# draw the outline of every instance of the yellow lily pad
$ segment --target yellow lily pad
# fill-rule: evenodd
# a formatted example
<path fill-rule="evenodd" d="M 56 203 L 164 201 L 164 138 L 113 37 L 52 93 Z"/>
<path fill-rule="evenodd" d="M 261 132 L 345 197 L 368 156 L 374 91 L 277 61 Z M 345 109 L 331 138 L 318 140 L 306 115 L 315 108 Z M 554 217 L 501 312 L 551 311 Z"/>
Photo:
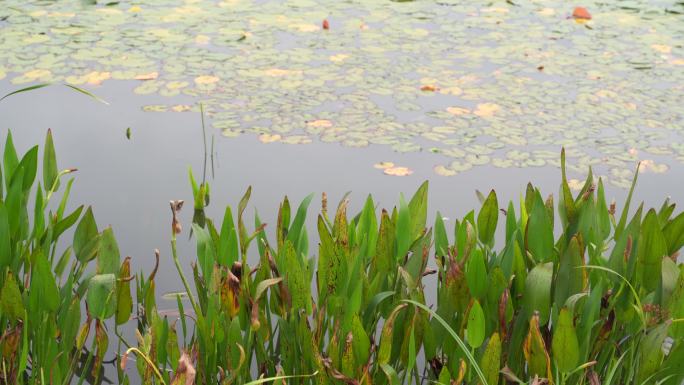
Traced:
<path fill-rule="evenodd" d="M 84 76 L 84 80 L 89 84 L 94 85 L 99 85 L 105 80 L 107 80 L 111 78 L 111 73 L 109 72 L 100 72 L 94 71 Z"/>
<path fill-rule="evenodd" d="M 478 104 L 474 112 L 475 115 L 482 117 L 490 117 L 501 111 L 501 107 L 498 105 L 494 103 L 480 103 L 482 104 Z"/>
<path fill-rule="evenodd" d="M 392 176 L 407 176 L 412 174 L 413 172 L 412 170 L 406 167 L 390 167 L 383 170 L 384 174 Z"/>
<path fill-rule="evenodd" d="M 266 133 L 259 135 L 259 137 L 258 138 L 260 142 L 265 143 L 271 143 L 279 141 L 283 138 L 280 134 L 271 134 Z"/>
<path fill-rule="evenodd" d="M 194 79 L 195 83 L 199 85 L 204 85 L 211 84 L 215 83 L 219 81 L 219 78 L 215 76 L 207 75 L 201 75 L 203 76 L 199 76 Z"/>
<path fill-rule="evenodd" d="M 189 105 L 175 105 L 171 107 L 171 111 L 176 112 L 186 112 L 191 110 L 191 106 Z"/>
<path fill-rule="evenodd" d="M 449 107 L 446 109 L 448 113 L 458 116 L 463 115 L 470 113 L 470 110 L 466 108 L 461 107 L 457 107 L 453 106 L 455 107 Z"/>
<path fill-rule="evenodd" d="M 443 165 L 436 165 L 433 170 L 437 174 L 443 176 L 452 176 L 457 174 L 457 172 Z"/>
<path fill-rule="evenodd" d="M 149 80 L 153 80 L 158 78 L 159 74 L 159 73 L 155 71 L 153 72 L 142 74 L 135 76 L 135 80 L 144 80 L 142 81 Z"/>
<path fill-rule="evenodd" d="M 317 120 L 309 121 L 305 124 L 310 127 L 321 128 L 328 128 L 333 126 L 332 122 L 329 120 L 323 119 L 319 119 Z"/>
<path fill-rule="evenodd" d="M 342 62 L 348 58 L 349 58 L 349 55 L 347 54 L 337 54 L 335 55 L 331 55 L 329 58 L 330 61 L 335 63 L 339 63 Z"/>

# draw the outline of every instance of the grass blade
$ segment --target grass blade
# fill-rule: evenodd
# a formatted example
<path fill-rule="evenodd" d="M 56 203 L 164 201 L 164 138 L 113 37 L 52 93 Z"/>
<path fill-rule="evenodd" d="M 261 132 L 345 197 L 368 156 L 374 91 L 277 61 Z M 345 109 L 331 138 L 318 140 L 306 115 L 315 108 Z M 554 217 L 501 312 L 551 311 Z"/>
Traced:
<path fill-rule="evenodd" d="M 101 98 L 86 90 L 82 88 L 72 85 L 68 84 L 64 84 L 65 86 L 70 88 L 76 91 L 86 95 L 96 100 L 97 101 L 102 103 L 106 105 L 109 105 L 110 103 Z"/>
<path fill-rule="evenodd" d="M 52 83 L 40 83 L 42 84 L 38 84 L 23 88 L 9 93 L 3 96 L 0 100 L 1 101 L 13 95 L 29 91 L 46 87 L 52 85 Z"/>
<path fill-rule="evenodd" d="M 34 85 L 13 91 L 7 94 L 0 98 L 0 102 L 5 99 L 13 95 L 34 90 L 42 88 L 53 85 L 55 83 L 42 83 Z M 69 84 L 64 83 L 63 85 L 72 89 L 78 92 L 88 96 L 108 106 L 110 103 L 88 91 L 82 88 Z"/>
<path fill-rule="evenodd" d="M 299 378 L 304 378 L 316 376 L 318 373 L 318 371 L 314 372 L 314 373 L 306 375 L 292 375 L 278 376 L 266 378 L 263 378 L 248 382 L 244 385 L 256 385 L 268 382 L 280 380 L 284 379 Z"/>
<path fill-rule="evenodd" d="M 618 276 L 623 281 L 627 284 L 635 299 L 637 303 L 638 309 L 638 313 L 642 322 L 642 325 L 645 329 L 646 325 L 646 321 L 643 312 L 643 307 L 637 292 L 630 282 L 625 277 L 613 270 L 602 266 L 588 265 L 583 267 L 589 269 L 594 269 L 604 271 Z"/>
<path fill-rule="evenodd" d="M 480 379 L 482 385 L 488 385 L 487 379 L 485 378 L 484 374 L 478 364 L 478 363 L 466 345 L 463 341 L 458 335 L 449 325 L 446 321 L 432 310 L 425 305 L 415 301 L 406 299 L 402 301 L 413 305 L 418 307 L 427 312 L 439 322 L 449 333 L 452 336 L 459 346 L 475 371 Z"/>

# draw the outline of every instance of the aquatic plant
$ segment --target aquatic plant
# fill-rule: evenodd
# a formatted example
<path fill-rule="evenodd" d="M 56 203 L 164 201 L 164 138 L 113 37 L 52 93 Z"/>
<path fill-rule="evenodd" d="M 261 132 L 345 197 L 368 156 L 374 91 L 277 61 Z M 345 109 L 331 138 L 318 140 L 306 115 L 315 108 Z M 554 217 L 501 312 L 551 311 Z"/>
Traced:
<path fill-rule="evenodd" d="M 667 199 L 659 209 L 630 208 L 636 177 L 619 214 L 615 203 L 607 204 L 602 179 L 594 180 L 591 170 L 580 192 L 573 196 L 566 177 L 565 154 L 561 154 L 561 182 L 558 197 L 543 197 L 540 190 L 529 184 L 520 201 L 501 205 L 495 192 L 478 194 L 482 205 L 448 227 L 440 212 L 428 227 L 428 182 L 423 183 L 408 201 L 402 195 L 396 208 L 378 211 L 370 194 L 360 212 L 349 216 L 346 196 L 332 212 L 324 193 L 316 223 L 318 243 L 312 248 L 305 220 L 314 196 L 309 194 L 296 208 L 286 197 L 281 203 L 270 239 L 259 214 L 248 220 L 246 214 L 252 188 L 248 188 L 234 212 L 229 205 L 220 221 L 215 221 L 203 212 L 209 203 L 209 182 L 196 182 L 191 170 L 194 222 L 183 230 L 178 214 L 184 201 L 171 201 L 171 256 L 156 253 L 157 263 L 174 262 L 185 292 L 175 293 L 178 315 L 157 310 L 156 270 L 131 276 L 130 260 L 121 261 L 111 228 L 99 232 L 91 210 L 80 207 L 65 216 L 70 180 L 54 213 L 48 204 L 69 170 L 58 172 L 52 137 L 48 131 L 43 158 L 43 181 L 36 186 L 38 149 L 34 146 L 19 161 L 10 134 L 5 142 L 0 209 L 0 238 L 2 354 L 0 383 L 71 383 L 78 375 L 79 381 L 101 382 L 104 355 L 111 341 L 120 341 L 116 381 L 156 384 L 246 384 L 269 383 L 338 384 L 394 384 L 434 382 L 446 384 L 680 384 L 684 375 L 684 265 L 676 260 L 684 241 L 684 213 L 675 214 L 675 205 Z M 196 259 L 178 255 L 177 236 L 189 232 L 197 244 Z M 72 244 L 63 250 L 60 236 L 76 224 Z M 127 327 L 135 328 L 137 343 L 126 341 L 118 330 Z M 33 221 L 28 219 L 30 196 L 35 196 Z M 135 285 L 137 307 L 133 305 L 130 286 Z M 194 260 L 190 272 L 183 267 Z"/>
<path fill-rule="evenodd" d="M 399 206 L 377 213 L 374 199 L 369 195 L 361 212 L 349 217 L 345 198 L 330 217 L 325 194 L 317 220 L 318 240 L 316 257 L 311 257 L 305 219 L 313 195 L 306 197 L 295 211 L 286 197 L 280 205 L 274 240 L 269 240 L 258 214 L 250 231 L 244 215 L 252 190 L 248 189 L 239 203 L 236 217 L 228 206 L 220 225 L 204 215 L 202 189 L 193 184 L 196 211 L 192 231 L 197 243 L 197 264 L 192 266 L 194 289 L 187 282 L 175 251 L 177 201 L 171 203 L 174 220 L 171 233 L 173 257 L 192 304 L 194 331 L 189 339 L 177 337 L 174 324 L 155 314 L 155 323 L 141 330 L 150 353 L 173 347 L 174 353 L 156 361 L 160 367 L 175 365 L 177 341 L 186 341 L 182 348 L 193 358 L 199 383 L 243 383 L 257 377 L 287 374 L 305 376 L 296 383 L 396 384 L 429 381 L 447 384 L 549 383 L 568 384 L 679 384 L 684 376 L 679 364 L 684 361 L 684 265 L 676 263 L 677 252 L 684 244 L 684 213 L 673 217 L 675 205 L 666 200 L 660 209 L 645 210 L 642 203 L 630 217 L 630 205 L 636 177 L 621 213 L 616 215 L 616 204 L 607 204 L 602 180 L 595 181 L 591 171 L 578 195 L 572 195 L 565 173 L 565 154 L 561 154 L 562 179 L 558 199 L 542 197 L 541 192 L 530 184 L 518 205 L 511 202 L 501 209 L 495 191 L 481 196 L 481 210 L 468 212 L 449 232 L 440 212 L 432 228 L 427 228 L 427 182 L 422 185 L 408 202 L 401 196 Z M 180 322 L 187 338 L 188 319 L 179 296 Z M 436 292 L 425 292 L 427 279 L 437 280 Z M 249 266 L 252 253 L 258 254 L 258 262 Z M 504 244 L 498 251 L 494 246 L 497 240 Z M 436 269 L 431 269 L 429 259 L 433 257 Z"/>
<path fill-rule="evenodd" d="M 60 199 L 56 201 L 60 187 L 64 186 L 62 179 L 77 170 L 73 169 L 58 170 L 52 135 L 48 130 L 43 151 L 42 166 L 42 180 L 37 181 L 39 157 L 38 146 L 33 147 L 20 158 L 15 149 L 11 133 L 7 134 L 0 173 L 0 346 L 2 354 L 0 362 L 0 383 L 62 384 L 81 383 L 85 380 L 94 383 L 101 380 L 104 355 L 108 348 L 110 337 L 105 325 L 106 320 L 115 319 L 115 326 L 127 322 L 132 310 L 129 277 L 129 259 L 121 262 L 118 247 L 111 228 L 98 230 L 92 209 L 81 206 L 67 213 L 67 203 L 74 178 L 67 180 Z M 74 236 L 70 242 L 63 239 L 68 235 Z"/>

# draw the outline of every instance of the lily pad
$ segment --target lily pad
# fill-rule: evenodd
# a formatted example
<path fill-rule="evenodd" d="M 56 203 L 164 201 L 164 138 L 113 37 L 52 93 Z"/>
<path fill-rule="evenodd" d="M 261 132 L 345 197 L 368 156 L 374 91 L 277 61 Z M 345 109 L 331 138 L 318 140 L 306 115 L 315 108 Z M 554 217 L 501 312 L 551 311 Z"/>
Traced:
<path fill-rule="evenodd" d="M 394 176 L 407 176 L 412 174 L 413 172 L 412 170 L 406 167 L 388 167 L 390 168 L 385 168 L 383 171 L 384 174 Z"/>

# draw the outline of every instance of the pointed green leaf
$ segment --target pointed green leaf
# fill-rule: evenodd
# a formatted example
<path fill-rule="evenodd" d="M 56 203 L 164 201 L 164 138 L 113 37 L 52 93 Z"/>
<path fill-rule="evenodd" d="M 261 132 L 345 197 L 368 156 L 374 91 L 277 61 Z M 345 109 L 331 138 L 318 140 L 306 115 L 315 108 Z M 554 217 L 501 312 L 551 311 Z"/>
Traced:
<path fill-rule="evenodd" d="M 528 376 L 533 377 L 537 376 L 544 378 L 551 378 L 550 359 L 543 337 L 540 330 L 539 319 L 536 313 L 531 318 L 529 324 L 529 330 L 523 346 L 524 355 L 527 362 L 528 370 Z"/>
<path fill-rule="evenodd" d="M 495 233 L 498 221 L 498 203 L 495 191 L 492 189 L 484 202 L 477 218 L 478 235 L 481 242 L 486 245 L 493 246 Z"/>
<path fill-rule="evenodd" d="M 597 191 L 597 199 L 596 206 L 597 224 L 600 237 L 601 240 L 605 240 L 609 237 L 611 229 L 611 223 L 608 208 L 605 197 L 605 191 L 603 183 L 602 178 L 599 178 L 598 186 Z"/>
<path fill-rule="evenodd" d="M 566 300 L 569 297 L 584 290 L 585 271 L 582 267 L 584 266 L 584 257 L 582 254 L 582 250 L 579 239 L 576 235 L 570 241 L 568 245 L 561 255 L 557 275 L 555 281 L 554 296 L 554 300 L 560 307 Z"/>
<path fill-rule="evenodd" d="M 131 271 L 130 266 L 130 258 L 126 258 L 122 264 L 118 273 L 119 280 L 118 278 L 116 289 L 116 314 L 115 321 L 117 325 L 122 325 L 129 321 L 133 306 L 132 300 L 130 280 Z"/>
<path fill-rule="evenodd" d="M 487 274 L 486 265 L 482 251 L 479 249 L 475 249 L 467 263 L 466 268 L 466 277 L 468 286 L 473 297 L 478 299 L 482 299 L 486 293 L 487 289 Z"/>
<path fill-rule="evenodd" d="M 231 267 L 239 258 L 239 250 L 238 239 L 230 206 L 226 206 L 226 207 L 218 241 L 217 261 L 220 265 Z"/>
<path fill-rule="evenodd" d="M 107 227 L 102 233 L 100 237 L 99 248 L 97 255 L 97 274 L 115 274 L 118 272 L 120 263 L 120 254 L 118 246 L 111 227 Z"/>
<path fill-rule="evenodd" d="M 408 205 L 408 207 L 410 214 L 410 233 L 411 239 L 408 241 L 412 242 L 421 235 L 426 226 L 427 214 L 428 181 L 424 181 L 421 185 L 411 199 Z"/>
<path fill-rule="evenodd" d="M 673 219 L 668 222 L 663 229 L 663 234 L 667 242 L 668 251 L 668 255 L 672 255 L 681 249 L 684 245 L 684 212 L 682 212 Z"/>
<path fill-rule="evenodd" d="M 2 310 L 2 314 L 7 316 L 13 322 L 19 319 L 23 319 L 25 314 L 25 310 L 20 290 L 14 275 L 10 272 L 7 276 L 1 291 L 0 292 L 0 309 Z"/>
<path fill-rule="evenodd" d="M 85 214 L 81 219 L 75 231 L 73 241 L 73 246 L 74 252 L 78 260 L 83 263 L 87 262 L 94 258 L 97 251 L 97 243 L 99 238 L 98 231 L 94 216 L 92 212 L 92 208 L 88 207 Z"/>
<path fill-rule="evenodd" d="M 526 248 L 536 262 L 546 262 L 552 260 L 554 249 L 553 228 L 544 203 L 538 193 L 534 197 L 525 233 L 525 242 Z"/>
<path fill-rule="evenodd" d="M 638 180 L 639 170 L 639 166 L 637 166 L 631 186 L 629 192 L 625 201 L 624 206 L 618 223 L 616 226 L 614 233 L 614 238 L 619 238 L 625 228 L 629 212 L 631 201 L 637 180 Z"/>
<path fill-rule="evenodd" d="M 446 385 L 450 385 L 451 383 L 451 375 L 446 365 L 444 365 L 441 370 L 437 381 L 439 384 Z"/>
<path fill-rule="evenodd" d="M 5 147 L 3 157 L 3 161 L 5 182 L 5 186 L 9 189 L 11 180 L 16 169 L 19 163 L 18 156 L 15 148 L 13 142 L 11 131 L 8 131 L 5 143 Z"/>
<path fill-rule="evenodd" d="M 38 146 L 34 146 L 26 153 L 19 163 L 17 168 L 23 168 L 24 172 L 23 177 L 23 181 L 22 186 L 24 191 L 28 190 L 32 185 L 35 180 L 37 172 L 38 152 Z"/>
<path fill-rule="evenodd" d="M 435 220 L 434 228 L 435 236 L 435 249 L 436 255 L 441 256 L 446 256 L 449 245 L 448 237 L 444 223 L 444 219 L 441 213 L 438 210 Z"/>
<path fill-rule="evenodd" d="M 362 211 L 359 218 L 359 222 L 357 228 L 357 236 L 356 234 L 357 242 L 360 247 L 360 253 L 365 259 L 375 255 L 378 232 L 378 228 L 375 210 L 375 206 L 371 195 L 368 195 Z"/>
<path fill-rule="evenodd" d="M 312 311 L 310 278 L 307 265 L 298 255 L 291 241 L 286 241 L 285 246 L 285 251 L 284 260 L 287 267 L 285 271 L 285 282 L 290 291 L 292 298 L 292 307 L 297 310 L 305 310 L 308 315 Z"/>
<path fill-rule="evenodd" d="M 302 230 L 304 226 L 304 220 L 305 222 L 308 207 L 314 195 L 312 193 L 303 199 L 298 208 L 294 219 L 288 231 L 287 240 L 289 240 L 295 245 L 299 245 L 299 239 L 302 234 Z"/>
<path fill-rule="evenodd" d="M 559 370 L 563 372 L 567 373 L 575 369 L 579 363 L 579 344 L 576 332 L 574 327 L 571 313 L 564 307 L 560 312 L 556 325 L 554 325 L 554 331 L 552 345 L 553 357 Z"/>
<path fill-rule="evenodd" d="M 508 207 L 506 213 L 506 244 L 509 244 L 513 238 L 515 233 L 518 228 L 518 223 L 516 218 L 515 209 L 512 201 L 509 201 Z"/>
<path fill-rule="evenodd" d="M 392 350 L 394 323 L 401 310 L 406 307 L 406 304 L 401 304 L 396 306 L 384 323 L 381 333 L 377 356 L 377 361 L 380 365 L 389 363 Z"/>
<path fill-rule="evenodd" d="M 395 253 L 394 249 L 395 245 L 395 232 L 394 225 L 389 216 L 386 210 L 382 210 L 380 227 L 376 243 L 376 254 L 371 263 L 375 265 L 376 269 L 379 274 L 387 274 L 391 271 L 395 270 Z"/>
<path fill-rule="evenodd" d="M 676 286 L 674 288 L 671 296 L 670 297 L 668 309 L 670 316 L 674 319 L 684 319 L 684 273 L 680 267 L 680 271 Z M 672 324 L 671 332 L 673 338 L 680 340 L 684 340 L 684 322 L 677 322 Z"/>
<path fill-rule="evenodd" d="M 662 349 L 663 344 L 668 334 L 669 322 L 662 323 L 650 329 L 645 331 L 645 335 L 643 335 L 640 342 L 638 371 L 636 384 L 642 384 L 654 374 L 662 367 L 662 363 L 664 356 Z"/>
<path fill-rule="evenodd" d="M 10 265 L 12 261 L 11 248 L 12 247 L 10 237 L 10 221 L 7 208 L 0 198 L 0 272 L 4 272 L 6 267 Z"/>
<path fill-rule="evenodd" d="M 86 300 L 88 306 L 88 310 L 93 317 L 97 319 L 104 320 L 113 316 L 116 310 L 116 295 L 115 290 L 116 276 L 113 274 L 100 274 L 92 277 L 89 282 Z"/>
<path fill-rule="evenodd" d="M 396 226 L 396 242 L 397 246 L 396 255 L 396 260 L 403 260 L 409 250 L 414 239 L 411 235 L 411 223 L 412 223 L 410 210 L 404 199 L 403 194 L 400 197 L 400 204 Z"/>
<path fill-rule="evenodd" d="M 468 314 L 468 319 L 467 323 L 466 336 L 468 344 L 473 348 L 478 348 L 483 343 L 485 335 L 485 318 L 484 313 L 479 301 L 475 300 Z"/>
<path fill-rule="evenodd" d="M 53 275 L 51 271 L 49 262 L 43 254 L 39 252 L 36 256 L 31 279 L 31 290 L 38 289 L 34 292 L 38 297 L 38 301 L 43 309 L 47 309 L 52 312 L 56 311 L 60 303 L 59 296 L 59 292 Z"/>
<path fill-rule="evenodd" d="M 192 224 L 193 233 L 196 238 L 196 249 L 198 262 L 203 275 L 206 279 L 210 279 L 212 271 L 216 262 L 216 251 L 214 243 L 208 230 L 195 223 Z M 211 285 L 211 282 L 207 283 Z"/>
<path fill-rule="evenodd" d="M 638 243 L 637 264 L 637 273 L 641 280 L 642 285 L 649 291 L 654 291 L 660 286 L 661 280 L 662 259 L 667 256 L 667 247 L 665 238 L 661 230 L 655 210 L 651 209 L 647 214 L 641 226 L 640 238 Z"/>
<path fill-rule="evenodd" d="M 284 279 L 281 277 L 276 277 L 278 278 L 274 278 L 266 279 L 262 281 L 257 285 L 254 298 L 255 302 L 258 301 L 268 288 L 281 282 Z"/>
<path fill-rule="evenodd" d="M 499 372 L 501 369 L 501 359 L 502 347 L 499 334 L 495 332 L 490 338 L 486 348 L 480 361 L 480 366 L 489 384 L 499 384 Z"/>
<path fill-rule="evenodd" d="M 540 264 L 534 267 L 529 273 L 525 282 L 525 291 L 523 297 L 523 309 L 522 318 L 530 318 L 535 311 L 539 312 L 540 325 L 544 325 L 548 322 L 550 313 L 553 270 L 553 264 L 550 262 L 545 264 Z"/>
<path fill-rule="evenodd" d="M 52 132 L 49 128 L 48 130 L 43 151 L 43 183 L 46 190 L 50 191 L 54 188 L 55 192 L 59 186 L 58 175 L 58 170 L 55 150 L 52 136 Z"/>
<path fill-rule="evenodd" d="M 569 223 L 574 223 L 576 218 L 576 210 L 574 200 L 568 184 L 566 170 L 566 162 L 565 149 L 563 148 L 561 152 L 561 166 L 562 178 L 559 196 L 558 207 L 559 215 L 563 228 L 567 227 Z"/>

